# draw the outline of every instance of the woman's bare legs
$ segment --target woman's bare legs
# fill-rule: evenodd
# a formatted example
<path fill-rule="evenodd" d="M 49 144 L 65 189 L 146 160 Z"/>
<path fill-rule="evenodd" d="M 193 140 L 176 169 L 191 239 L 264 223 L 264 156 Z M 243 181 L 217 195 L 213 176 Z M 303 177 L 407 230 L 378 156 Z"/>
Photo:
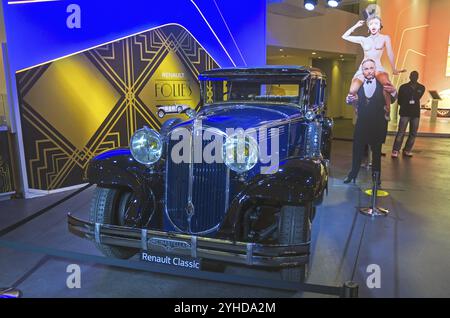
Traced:
<path fill-rule="evenodd" d="M 376 72 L 376 75 L 375 75 L 377 79 L 383 86 L 388 85 L 392 85 L 389 79 L 389 77 L 388 73 L 384 72 Z M 391 97 L 389 93 L 385 91 L 383 91 L 385 99 L 385 112 L 386 112 L 385 116 L 388 121 L 390 120 L 390 111 Z"/>

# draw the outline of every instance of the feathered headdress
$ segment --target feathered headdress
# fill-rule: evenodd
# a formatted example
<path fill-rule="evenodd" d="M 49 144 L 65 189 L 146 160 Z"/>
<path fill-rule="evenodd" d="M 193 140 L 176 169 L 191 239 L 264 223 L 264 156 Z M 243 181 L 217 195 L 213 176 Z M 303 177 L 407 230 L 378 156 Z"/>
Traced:
<path fill-rule="evenodd" d="M 381 12 L 380 7 L 376 4 L 370 4 L 363 12 L 364 19 L 367 21 L 369 19 L 373 17 L 377 17 L 381 18 Z"/>

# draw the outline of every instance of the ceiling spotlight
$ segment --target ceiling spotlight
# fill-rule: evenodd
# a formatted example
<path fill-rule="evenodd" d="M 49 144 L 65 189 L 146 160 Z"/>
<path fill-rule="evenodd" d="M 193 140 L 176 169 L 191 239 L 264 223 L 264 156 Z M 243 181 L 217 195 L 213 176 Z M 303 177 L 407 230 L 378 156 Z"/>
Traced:
<path fill-rule="evenodd" d="M 327 1 L 328 5 L 329 6 L 334 8 L 338 6 L 341 1 L 342 0 L 329 0 Z"/>
<path fill-rule="evenodd" d="M 316 52 L 312 52 L 312 55 L 316 55 L 317 53 Z"/>
<path fill-rule="evenodd" d="M 316 0 L 304 0 L 304 6 L 306 10 L 310 11 L 314 10 L 316 6 L 318 1 Z"/>
<path fill-rule="evenodd" d="M 282 52 L 283 52 L 283 48 L 280 48 L 279 51 Z"/>
<path fill-rule="evenodd" d="M 344 57 L 341 53 L 340 57 L 343 58 Z"/>

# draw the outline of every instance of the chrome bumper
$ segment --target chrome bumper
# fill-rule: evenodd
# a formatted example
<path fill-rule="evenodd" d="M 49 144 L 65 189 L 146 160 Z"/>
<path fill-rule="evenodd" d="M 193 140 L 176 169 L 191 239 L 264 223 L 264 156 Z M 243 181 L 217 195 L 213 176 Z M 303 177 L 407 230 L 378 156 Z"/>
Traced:
<path fill-rule="evenodd" d="M 237 264 L 262 267 L 289 267 L 302 265 L 308 263 L 310 242 L 297 245 L 270 245 L 254 243 L 240 242 L 182 234 L 143 229 L 139 229 L 91 222 L 82 220 L 68 214 L 68 227 L 70 232 L 80 237 L 96 241 L 97 243 L 111 245 L 141 249 L 141 250 L 168 254 L 182 255 Z M 173 244 L 160 244 L 165 242 Z"/>

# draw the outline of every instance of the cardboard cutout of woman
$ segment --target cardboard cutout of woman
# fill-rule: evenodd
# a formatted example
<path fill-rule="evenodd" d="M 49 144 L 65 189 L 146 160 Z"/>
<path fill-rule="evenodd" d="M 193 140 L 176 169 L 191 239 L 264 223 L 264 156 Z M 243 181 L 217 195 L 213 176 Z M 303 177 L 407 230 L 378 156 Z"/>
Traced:
<path fill-rule="evenodd" d="M 402 72 L 406 72 L 406 70 L 397 70 L 395 66 L 395 59 L 391 43 L 391 38 L 387 35 L 381 34 L 380 31 L 382 29 L 381 18 L 373 12 L 369 13 L 366 11 L 367 21 L 360 20 L 343 34 L 342 38 L 350 42 L 360 44 L 364 51 L 364 56 L 363 61 L 370 59 L 374 60 L 376 64 L 376 79 L 384 86 L 392 86 L 387 72 L 381 64 L 381 59 L 385 48 L 386 48 L 388 56 L 394 75 L 398 75 Z M 359 89 L 364 82 L 364 78 L 361 65 L 353 77 L 349 93 L 349 95 L 356 96 Z M 351 34 L 358 28 L 364 25 L 366 22 L 367 24 L 370 35 L 366 37 L 362 36 L 352 36 Z M 391 101 L 389 93 L 384 92 L 386 103 L 385 109 L 386 111 L 386 120 L 390 121 L 390 105 Z"/>

